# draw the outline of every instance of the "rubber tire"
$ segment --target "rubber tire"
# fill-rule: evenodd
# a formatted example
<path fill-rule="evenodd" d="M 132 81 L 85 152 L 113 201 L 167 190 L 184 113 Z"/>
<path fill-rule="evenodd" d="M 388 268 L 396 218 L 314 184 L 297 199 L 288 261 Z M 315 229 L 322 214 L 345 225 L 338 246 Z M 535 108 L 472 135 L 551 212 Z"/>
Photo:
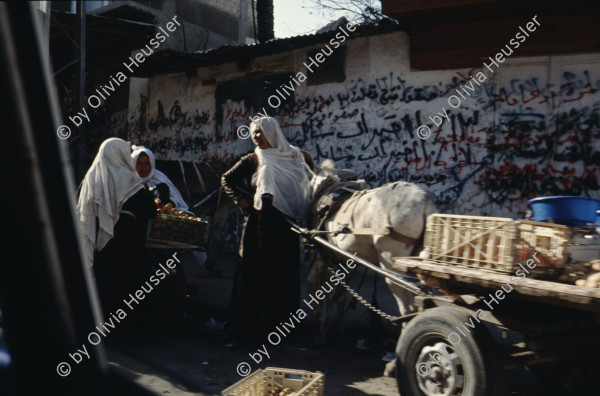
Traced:
<path fill-rule="evenodd" d="M 462 340 L 452 347 L 459 356 L 463 365 L 465 380 L 467 388 L 462 391 L 461 396 L 479 396 L 502 395 L 503 372 L 501 359 L 495 342 L 483 323 L 477 323 L 470 333 L 461 328 L 466 335 L 459 334 L 456 326 L 460 326 L 471 317 L 471 311 L 455 307 L 436 307 L 417 315 L 402 331 L 396 348 L 396 375 L 400 396 L 426 396 L 419 388 L 417 378 L 418 374 L 415 365 L 423 346 L 430 344 L 427 340 L 438 339 L 452 345 L 448 340 L 448 335 L 453 332 L 457 333 Z"/>

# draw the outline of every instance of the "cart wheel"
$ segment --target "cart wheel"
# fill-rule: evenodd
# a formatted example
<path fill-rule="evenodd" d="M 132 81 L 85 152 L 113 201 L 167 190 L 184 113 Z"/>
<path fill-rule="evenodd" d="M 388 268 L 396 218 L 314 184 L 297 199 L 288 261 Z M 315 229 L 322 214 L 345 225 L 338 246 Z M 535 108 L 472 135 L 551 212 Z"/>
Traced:
<path fill-rule="evenodd" d="M 471 319 L 471 312 L 455 307 L 436 307 L 416 316 L 402 331 L 397 347 L 396 375 L 401 396 L 478 396 L 501 395 L 501 363 L 493 339 L 483 324 Z M 466 322 L 470 324 L 472 320 L 476 328 L 467 327 L 470 333 L 462 325 Z"/>

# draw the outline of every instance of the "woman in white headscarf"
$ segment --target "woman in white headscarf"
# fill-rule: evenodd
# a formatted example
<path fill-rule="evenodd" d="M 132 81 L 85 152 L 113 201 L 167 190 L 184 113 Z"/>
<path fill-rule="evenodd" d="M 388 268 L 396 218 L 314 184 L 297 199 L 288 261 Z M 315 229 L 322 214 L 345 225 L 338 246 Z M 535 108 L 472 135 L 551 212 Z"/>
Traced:
<path fill-rule="evenodd" d="M 77 207 L 81 229 L 84 239 L 84 252 L 93 267 L 104 313 L 110 313 L 111 309 L 117 307 L 130 292 L 139 288 L 140 281 L 144 279 L 148 270 L 144 244 L 148 221 L 157 213 L 153 195 L 144 186 L 140 177 L 136 174 L 134 162 L 131 156 L 131 147 L 129 143 L 117 138 L 110 138 L 102 143 L 96 156 L 82 182 Z"/>
<path fill-rule="evenodd" d="M 139 146 L 133 145 L 131 156 L 134 161 L 136 171 L 144 183 L 150 188 L 157 187 L 161 193 L 162 192 L 161 187 L 166 185 L 168 188 L 168 197 L 169 199 L 177 210 L 186 212 L 193 215 L 178 189 L 164 173 L 156 169 L 155 164 L 155 157 L 151 150 L 143 146 Z M 161 195 L 164 204 L 168 202 Z"/>
<path fill-rule="evenodd" d="M 280 322 L 288 319 L 290 314 L 296 312 L 300 298 L 299 261 L 299 236 L 290 230 L 288 219 L 297 222 L 302 219 L 310 192 L 307 168 L 300 150 L 287 142 L 277 121 L 270 117 L 260 117 L 250 124 L 252 139 L 257 146 L 254 152 L 243 157 L 222 177 L 222 183 L 227 193 L 246 215 L 238 265 L 235 276 L 230 308 L 229 328 L 234 338 L 250 340 L 263 340 Z"/>
<path fill-rule="evenodd" d="M 108 243 L 115 235 L 115 227 L 121 216 L 124 203 L 145 188 L 142 181 L 136 173 L 131 155 L 131 147 L 129 143 L 121 139 L 111 137 L 102 143 L 94 160 L 82 182 L 77 207 L 80 222 L 84 237 L 85 253 L 89 260 L 90 264 L 94 262 L 94 253 L 103 250 Z M 151 215 L 156 212 L 155 207 Z M 153 204 L 153 200 L 149 201 Z"/>

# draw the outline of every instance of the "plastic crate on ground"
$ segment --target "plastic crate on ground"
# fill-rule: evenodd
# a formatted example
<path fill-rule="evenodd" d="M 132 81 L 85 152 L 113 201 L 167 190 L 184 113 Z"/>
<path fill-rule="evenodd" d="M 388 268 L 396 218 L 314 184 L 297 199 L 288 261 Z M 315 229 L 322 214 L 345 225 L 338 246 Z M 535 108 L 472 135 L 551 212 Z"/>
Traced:
<path fill-rule="evenodd" d="M 538 277 L 557 277 L 566 264 L 571 231 L 568 226 L 547 223 L 496 217 L 438 214 L 428 216 L 424 243 L 425 255 L 431 260 L 446 264 L 489 270 L 502 273 L 511 273 L 519 268 L 518 263 L 524 263 L 535 255 L 539 261 L 531 274 Z"/>
<path fill-rule="evenodd" d="M 221 396 L 268 396 L 270 391 L 278 387 L 285 388 L 290 388 L 296 396 L 323 396 L 324 390 L 325 375 L 320 372 L 312 372 L 308 371 L 282 368 L 268 367 L 256 371 L 247 377 L 239 381 L 221 392 Z"/>

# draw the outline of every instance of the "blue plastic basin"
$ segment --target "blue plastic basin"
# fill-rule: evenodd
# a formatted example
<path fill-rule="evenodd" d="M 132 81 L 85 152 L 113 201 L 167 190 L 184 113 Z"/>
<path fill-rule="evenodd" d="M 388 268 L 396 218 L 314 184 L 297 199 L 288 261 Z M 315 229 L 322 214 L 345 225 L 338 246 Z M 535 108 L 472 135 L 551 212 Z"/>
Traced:
<path fill-rule="evenodd" d="M 552 197 L 542 197 L 529 200 L 533 215 L 534 221 L 547 221 L 551 219 L 556 223 L 571 226 L 582 226 L 596 223 L 598 220 L 598 216 L 597 212 L 600 208 L 600 200 L 592 198 L 575 196 L 556 196 Z"/>

